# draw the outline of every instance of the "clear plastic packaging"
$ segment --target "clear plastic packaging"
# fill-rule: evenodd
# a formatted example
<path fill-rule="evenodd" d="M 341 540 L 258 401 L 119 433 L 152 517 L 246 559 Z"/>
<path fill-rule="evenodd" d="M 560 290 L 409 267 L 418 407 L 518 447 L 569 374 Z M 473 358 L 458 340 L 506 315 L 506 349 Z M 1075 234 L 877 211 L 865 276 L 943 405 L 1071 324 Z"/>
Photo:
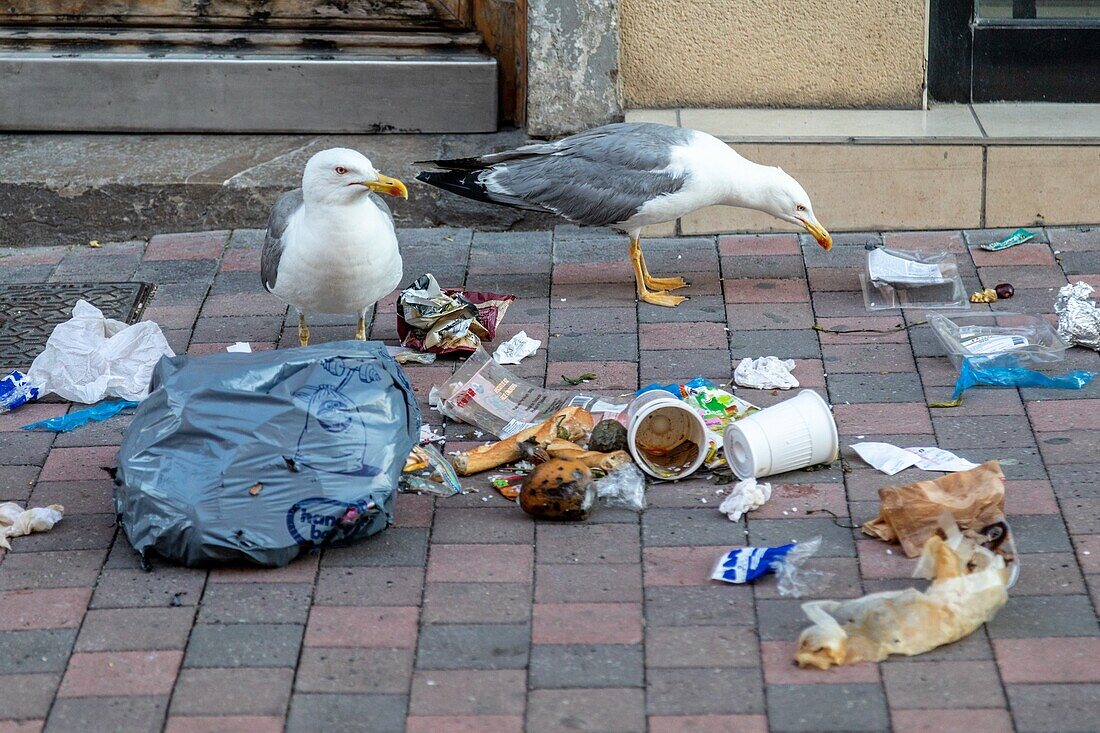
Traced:
<path fill-rule="evenodd" d="M 575 406 L 591 412 L 596 423 L 605 418 L 616 419 L 625 411 L 626 405 L 609 403 L 596 396 L 548 390 L 520 379 L 490 357 L 480 346 L 454 374 L 438 388 L 439 410 L 446 416 L 472 425 L 502 439 L 509 437 L 543 421 L 563 407 Z"/>
<path fill-rule="evenodd" d="M 596 485 L 598 497 L 604 500 L 607 506 L 625 508 L 635 511 L 643 511 L 646 507 L 645 491 L 646 487 L 645 477 L 639 469 L 632 463 L 628 463 L 612 471 L 602 478 L 598 480 Z"/>
<path fill-rule="evenodd" d="M 969 300 L 954 255 L 947 252 L 915 252 L 876 247 L 868 251 L 865 269 L 860 275 L 866 309 L 873 310 L 904 308 L 969 308 Z"/>
<path fill-rule="evenodd" d="M 1041 317 L 1029 314 L 1002 312 L 973 312 L 969 313 L 928 314 L 927 319 L 932 330 L 944 347 L 955 366 L 961 368 L 964 359 L 971 357 L 988 357 L 1012 353 L 1020 365 L 1055 363 L 1064 360 L 1069 344 Z"/>

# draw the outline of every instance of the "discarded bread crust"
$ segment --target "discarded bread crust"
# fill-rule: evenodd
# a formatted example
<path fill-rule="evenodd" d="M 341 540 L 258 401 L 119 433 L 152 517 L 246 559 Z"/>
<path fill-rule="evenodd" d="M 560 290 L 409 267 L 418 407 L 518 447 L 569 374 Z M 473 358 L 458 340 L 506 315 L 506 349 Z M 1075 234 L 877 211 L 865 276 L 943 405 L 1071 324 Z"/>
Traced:
<path fill-rule="evenodd" d="M 459 475 L 469 475 L 497 467 L 506 463 L 518 460 L 522 457 L 521 443 L 533 439 L 540 445 L 545 447 L 555 440 L 563 440 L 571 442 L 586 438 L 594 426 L 594 421 L 592 415 L 579 407 L 571 406 L 561 409 L 545 421 L 522 431 L 506 439 L 453 456 L 453 466 Z"/>

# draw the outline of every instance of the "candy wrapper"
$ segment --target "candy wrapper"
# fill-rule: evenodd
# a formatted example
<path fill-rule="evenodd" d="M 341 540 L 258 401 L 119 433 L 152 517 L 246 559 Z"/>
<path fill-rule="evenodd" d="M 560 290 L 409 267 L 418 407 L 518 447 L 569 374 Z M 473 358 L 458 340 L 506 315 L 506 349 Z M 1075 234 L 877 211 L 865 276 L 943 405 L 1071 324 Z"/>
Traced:
<path fill-rule="evenodd" d="M 820 548 L 821 538 L 815 537 L 805 542 L 793 543 L 777 547 L 752 547 L 734 548 L 719 558 L 711 574 L 712 579 L 734 584 L 741 584 L 754 581 L 769 572 L 778 575 L 777 587 L 781 595 L 796 597 L 812 592 L 826 577 L 822 572 L 802 567 L 806 560 L 813 556 Z"/>
<path fill-rule="evenodd" d="M 1026 230 L 1021 228 L 1001 240 L 990 243 L 980 245 L 980 249 L 988 251 L 998 251 L 1012 247 L 1026 242 L 1034 238 L 1035 234 Z"/>
<path fill-rule="evenodd" d="M 1100 351 L 1100 309 L 1090 298 L 1095 288 L 1084 282 L 1062 286 L 1058 294 L 1053 308 L 1058 316 L 1058 334 L 1069 343 Z"/>
<path fill-rule="evenodd" d="M 433 275 L 429 273 L 420 277 L 400 294 L 397 306 L 397 332 L 403 346 L 437 354 L 472 353 L 485 341 L 493 341 L 498 326 L 515 296 L 492 293 L 441 288 Z"/>
<path fill-rule="evenodd" d="M 27 402 L 37 400 L 41 392 L 39 387 L 33 386 L 22 372 L 14 371 L 0 379 L 0 413 L 8 412 L 14 410 Z"/>

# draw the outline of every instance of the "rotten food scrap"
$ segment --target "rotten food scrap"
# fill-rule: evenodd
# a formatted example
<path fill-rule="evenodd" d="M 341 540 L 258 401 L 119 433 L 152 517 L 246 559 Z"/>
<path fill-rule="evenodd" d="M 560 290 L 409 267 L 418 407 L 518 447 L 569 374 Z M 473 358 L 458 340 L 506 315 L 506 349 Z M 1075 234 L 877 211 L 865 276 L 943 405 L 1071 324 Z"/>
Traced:
<path fill-rule="evenodd" d="M 582 521 L 587 519 L 595 502 L 597 493 L 590 469 L 581 462 L 567 459 L 552 459 L 537 466 L 522 486 L 519 497 L 520 505 L 524 512 L 537 518 L 565 521 Z"/>

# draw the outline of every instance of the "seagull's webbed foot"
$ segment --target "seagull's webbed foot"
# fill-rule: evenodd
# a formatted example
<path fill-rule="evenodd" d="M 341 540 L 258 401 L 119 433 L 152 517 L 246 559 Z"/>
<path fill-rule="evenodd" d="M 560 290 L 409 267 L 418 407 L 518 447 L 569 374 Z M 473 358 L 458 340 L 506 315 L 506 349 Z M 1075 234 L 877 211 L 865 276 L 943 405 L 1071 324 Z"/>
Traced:
<path fill-rule="evenodd" d="M 355 334 L 355 339 L 361 341 L 366 341 L 366 323 L 364 314 L 360 314 L 358 320 L 357 328 Z"/>
<path fill-rule="evenodd" d="M 299 313 L 298 334 L 300 346 L 305 347 L 309 345 L 310 335 L 310 330 L 303 313 Z"/>
<path fill-rule="evenodd" d="M 660 278 L 654 278 L 650 276 L 646 268 L 639 241 L 631 238 L 629 252 L 636 280 L 637 296 L 640 301 L 656 305 L 668 307 L 674 307 L 685 301 L 687 297 L 671 295 L 668 291 L 688 284 L 680 277 Z"/>

